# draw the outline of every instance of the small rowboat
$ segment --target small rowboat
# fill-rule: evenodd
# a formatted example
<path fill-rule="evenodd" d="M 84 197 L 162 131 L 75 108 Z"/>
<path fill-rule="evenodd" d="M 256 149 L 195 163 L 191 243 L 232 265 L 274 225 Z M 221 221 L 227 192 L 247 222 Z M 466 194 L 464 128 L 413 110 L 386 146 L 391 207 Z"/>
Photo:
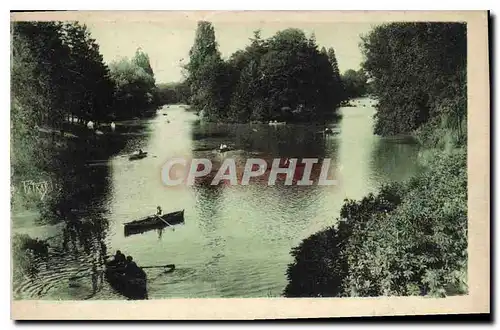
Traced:
<path fill-rule="evenodd" d="M 141 159 L 147 157 L 148 152 L 141 152 L 143 153 L 139 153 L 133 154 L 129 156 L 129 160 L 136 160 Z"/>
<path fill-rule="evenodd" d="M 220 148 L 215 150 L 216 152 L 221 153 L 227 152 L 230 151 L 234 150 L 228 147 L 225 148 Z"/>
<path fill-rule="evenodd" d="M 184 210 L 161 215 L 154 215 L 148 216 L 138 220 L 126 223 L 124 225 L 125 236 L 128 236 L 145 232 L 151 230 L 158 229 L 162 229 L 166 227 L 184 223 Z"/>
<path fill-rule="evenodd" d="M 109 265 L 106 265 L 105 276 L 106 279 L 113 289 L 124 296 L 130 299 L 137 300 L 141 300 L 148 299 L 147 286 L 147 277 L 144 271 L 140 270 L 137 274 L 127 274 L 117 267 Z"/>

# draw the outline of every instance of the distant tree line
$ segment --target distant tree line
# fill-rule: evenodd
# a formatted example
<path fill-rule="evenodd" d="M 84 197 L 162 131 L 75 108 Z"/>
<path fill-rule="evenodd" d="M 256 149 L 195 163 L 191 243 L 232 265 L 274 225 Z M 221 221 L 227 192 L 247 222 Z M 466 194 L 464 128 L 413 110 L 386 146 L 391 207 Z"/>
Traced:
<path fill-rule="evenodd" d="M 288 283 L 283 294 L 289 297 L 318 297 L 405 295 L 420 295 L 443 296 L 468 293 L 467 272 L 467 152 L 465 127 L 467 122 L 466 71 L 466 25 L 459 23 L 392 23 L 378 26 L 363 39 L 364 61 L 363 70 L 372 81 L 370 85 L 379 102 L 375 119 L 375 132 L 382 135 L 413 133 L 426 149 L 419 161 L 422 170 L 408 182 L 390 184 L 358 201 L 346 200 L 335 225 L 307 238 L 291 252 L 294 260 L 287 268 Z"/>
<path fill-rule="evenodd" d="M 336 108 L 345 97 L 334 49 L 318 49 L 314 36 L 308 37 L 299 29 L 287 29 L 276 33 L 273 37 L 262 39 L 259 31 L 255 31 L 254 35 L 247 47 L 232 54 L 228 60 L 223 60 L 219 51 L 213 26 L 210 22 L 203 21 L 198 23 L 195 40 L 190 52 L 190 61 L 186 66 L 187 78 L 186 82 L 190 89 L 190 102 L 192 106 L 201 111 L 202 115 L 210 120 L 236 122 L 261 121 L 275 120 L 282 121 L 320 121 L 336 115 Z"/>
<path fill-rule="evenodd" d="M 162 83 L 157 85 L 158 101 L 159 104 L 188 104 L 190 96 L 190 89 L 186 82 L 177 82 L 175 83 Z"/>
<path fill-rule="evenodd" d="M 343 84 L 345 96 L 346 99 L 350 99 L 364 96 L 370 92 L 367 81 L 367 77 L 363 69 L 357 70 L 357 71 L 350 69 L 345 72 L 345 73 L 341 75 L 341 79 Z"/>

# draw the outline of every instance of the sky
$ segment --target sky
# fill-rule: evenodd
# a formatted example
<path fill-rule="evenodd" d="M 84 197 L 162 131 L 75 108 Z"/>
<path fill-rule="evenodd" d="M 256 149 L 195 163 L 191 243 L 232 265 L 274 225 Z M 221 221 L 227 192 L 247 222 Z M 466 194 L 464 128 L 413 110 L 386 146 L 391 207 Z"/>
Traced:
<path fill-rule="evenodd" d="M 80 19 L 79 22 L 86 24 L 90 31 L 92 36 L 98 43 L 105 62 L 109 63 L 122 57 L 133 57 L 138 47 L 149 55 L 151 64 L 157 83 L 173 82 L 182 80 L 181 65 L 182 61 L 187 62 L 189 51 L 193 43 L 197 24 L 196 20 L 167 20 L 156 19 L 148 21 L 143 19 L 139 20 L 122 19 L 104 20 L 90 20 Z M 374 24 L 363 22 L 339 22 L 283 21 L 267 21 L 252 20 L 241 21 L 235 20 L 213 21 L 216 37 L 222 57 L 227 58 L 233 53 L 249 44 L 249 40 L 253 35 L 253 31 L 260 29 L 262 38 L 270 37 L 280 30 L 292 27 L 302 29 L 308 37 L 314 32 L 319 47 L 334 47 L 340 71 L 343 72 L 349 69 L 359 69 L 362 59 L 362 55 L 359 47 L 360 37 L 370 31 Z"/>

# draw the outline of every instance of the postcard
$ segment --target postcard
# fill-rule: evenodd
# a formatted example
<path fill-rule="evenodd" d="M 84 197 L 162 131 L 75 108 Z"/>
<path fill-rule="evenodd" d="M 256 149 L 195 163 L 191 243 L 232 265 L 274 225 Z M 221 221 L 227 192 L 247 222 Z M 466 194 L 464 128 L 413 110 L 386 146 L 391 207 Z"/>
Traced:
<path fill-rule="evenodd" d="M 490 313 L 489 209 L 489 96 L 488 13 L 479 11 L 445 12 L 292 12 L 68 11 L 11 13 L 11 192 L 12 318 L 18 320 L 107 320 L 271 319 L 395 315 Z"/>

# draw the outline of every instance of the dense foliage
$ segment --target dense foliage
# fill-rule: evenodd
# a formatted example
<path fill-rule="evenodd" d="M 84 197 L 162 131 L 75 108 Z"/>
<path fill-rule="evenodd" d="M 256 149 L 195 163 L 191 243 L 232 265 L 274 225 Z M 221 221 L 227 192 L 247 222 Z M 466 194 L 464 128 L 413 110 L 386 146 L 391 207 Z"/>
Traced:
<path fill-rule="evenodd" d="M 155 95 L 155 80 L 148 56 L 139 49 L 132 60 L 124 60 L 111 64 L 111 71 L 104 62 L 96 41 L 92 39 L 86 26 L 75 22 L 64 23 L 58 22 L 15 22 L 12 27 L 12 46 L 13 79 L 12 98 L 28 112 L 33 124 L 58 128 L 70 117 L 75 117 L 81 122 L 101 122 L 108 121 L 116 115 L 123 117 L 124 107 L 133 108 L 151 106 Z"/>
<path fill-rule="evenodd" d="M 327 51 L 318 49 L 314 36 L 307 38 L 303 32 L 297 29 L 289 29 L 281 31 L 269 39 L 261 39 L 259 31 L 256 31 L 248 46 L 243 50 L 236 51 L 226 62 L 222 59 L 218 49 L 213 26 L 208 22 L 199 22 L 194 44 L 190 52 L 190 61 L 186 68 L 188 75 L 188 83 L 191 89 L 191 102 L 194 107 L 202 111 L 204 117 L 213 120 L 242 122 L 275 120 L 282 121 L 320 121 L 335 114 L 335 110 L 344 97 L 335 54 L 332 48 Z"/>
<path fill-rule="evenodd" d="M 368 86 L 367 81 L 367 77 L 362 69 L 357 71 L 350 69 L 345 72 L 341 77 L 344 88 L 345 94 L 347 99 L 350 99 L 363 96 L 368 92 L 367 88 Z"/>
<path fill-rule="evenodd" d="M 365 58 L 363 65 L 364 70 L 372 81 L 374 93 L 378 99 L 375 132 L 382 135 L 391 135 L 403 133 L 410 133 L 427 123 L 437 125 L 446 119 L 447 125 L 458 131 L 463 124 L 466 114 L 466 62 L 467 56 L 466 25 L 461 23 L 391 23 L 376 27 L 363 39 L 362 48 Z"/>
<path fill-rule="evenodd" d="M 369 296 L 392 295 L 431 295 L 438 296 L 467 293 L 467 183 L 466 154 L 462 148 L 443 157 L 436 157 L 427 171 L 402 185 L 395 184 L 385 187 L 376 195 L 371 194 L 359 201 L 348 200 L 343 205 L 338 225 L 313 235 L 292 251 L 295 261 L 289 267 L 287 272 L 289 283 L 285 291 L 285 296 Z"/>
<path fill-rule="evenodd" d="M 113 116 L 120 119 L 135 117 L 141 117 L 148 110 L 155 107 L 158 102 L 157 97 L 157 89 L 155 83 L 155 79 L 150 65 L 148 56 L 140 50 L 138 50 L 132 59 L 123 58 L 110 64 L 110 75 L 115 84 L 114 96 L 115 104 Z"/>
<path fill-rule="evenodd" d="M 186 82 L 180 82 L 178 83 L 165 83 L 157 85 L 158 101 L 159 105 L 168 104 L 188 104 L 189 100 L 190 92 L 189 87 Z"/>
<path fill-rule="evenodd" d="M 47 181 L 59 167 L 54 164 L 62 150 L 68 149 L 66 136 L 83 137 L 79 141 L 84 144 L 89 142 L 86 137 L 95 133 L 84 126 L 89 120 L 97 125 L 118 118 L 130 118 L 143 115 L 148 108 L 155 105 L 155 81 L 147 55 L 139 50 L 131 61 L 127 61 L 122 66 L 113 64 L 110 71 L 104 62 L 96 41 L 92 39 L 86 26 L 75 22 L 14 22 L 12 26 L 11 87 L 11 178 L 13 185 L 19 187 L 22 180 Z"/>
<path fill-rule="evenodd" d="M 377 194 L 371 194 L 359 201 L 346 200 L 336 225 L 307 238 L 291 252 L 295 260 L 287 269 L 288 284 L 284 293 L 288 297 L 339 296 L 422 295 L 443 296 L 467 293 L 467 153 L 465 124 L 467 115 L 465 63 L 466 54 L 465 25 L 453 23 L 394 23 L 376 27 L 364 40 L 363 47 L 366 58 L 363 69 L 372 80 L 371 87 L 378 98 L 375 132 L 384 135 L 414 133 L 426 149 L 420 159 L 422 170 L 408 182 L 383 186 Z"/>

